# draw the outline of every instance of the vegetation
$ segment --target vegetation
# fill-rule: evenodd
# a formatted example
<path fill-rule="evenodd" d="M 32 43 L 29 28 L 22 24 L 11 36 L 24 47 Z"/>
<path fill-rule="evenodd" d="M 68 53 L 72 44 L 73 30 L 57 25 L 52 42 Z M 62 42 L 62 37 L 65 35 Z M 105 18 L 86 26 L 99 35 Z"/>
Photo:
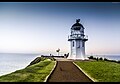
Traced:
<path fill-rule="evenodd" d="M 91 77 L 99 82 L 120 82 L 120 64 L 114 62 L 104 61 L 85 61 L 87 62 L 83 61 L 76 61 L 75 63 L 79 66 Z"/>
<path fill-rule="evenodd" d="M 91 56 L 87 58 L 90 58 L 88 59 L 98 60 L 98 58 Z"/>
<path fill-rule="evenodd" d="M 104 58 L 104 61 L 110 61 L 108 59 Z"/>
<path fill-rule="evenodd" d="M 50 60 L 54 61 L 56 60 L 52 57 L 38 57 L 32 61 L 28 66 L 30 66 L 37 63 L 41 61 L 43 61 L 47 59 L 52 59 Z"/>
<path fill-rule="evenodd" d="M 101 56 L 100 58 L 91 56 L 87 58 L 89 58 L 90 59 L 99 61 L 100 60 L 101 61 L 102 60 L 111 62 L 120 63 L 120 60 L 116 61 L 117 60 L 109 60 L 106 58 L 103 59 Z"/>
<path fill-rule="evenodd" d="M 37 63 L 41 61 L 43 61 L 47 58 L 42 57 L 38 57 L 32 61 L 28 66 L 30 66 Z"/>
<path fill-rule="evenodd" d="M 91 56 L 87 58 L 92 59 L 93 59 L 93 56 Z"/>
<path fill-rule="evenodd" d="M 55 63 L 56 62 L 49 59 L 44 59 L 44 60 L 39 62 L 35 64 L 32 64 L 32 65 L 20 70 L 18 70 L 12 73 L 6 75 L 0 76 L 0 82 L 43 82 L 45 79 L 50 73 L 50 72 L 52 69 Z"/>

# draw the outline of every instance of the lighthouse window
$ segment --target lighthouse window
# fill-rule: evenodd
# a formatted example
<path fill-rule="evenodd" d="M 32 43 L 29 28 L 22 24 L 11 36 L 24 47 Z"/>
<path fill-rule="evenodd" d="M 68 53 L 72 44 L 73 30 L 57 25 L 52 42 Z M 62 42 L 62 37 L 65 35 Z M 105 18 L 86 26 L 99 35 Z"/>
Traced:
<path fill-rule="evenodd" d="M 74 40 L 73 42 L 73 48 L 74 46 Z"/>

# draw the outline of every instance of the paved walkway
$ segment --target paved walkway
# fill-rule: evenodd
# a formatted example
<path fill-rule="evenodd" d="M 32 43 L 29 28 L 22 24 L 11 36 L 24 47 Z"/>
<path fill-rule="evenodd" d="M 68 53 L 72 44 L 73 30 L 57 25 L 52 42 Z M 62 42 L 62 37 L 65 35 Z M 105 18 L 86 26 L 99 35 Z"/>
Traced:
<path fill-rule="evenodd" d="M 87 76 L 82 73 L 82 71 L 80 71 L 72 62 L 74 61 L 66 61 L 62 60 L 64 61 L 59 60 L 58 62 L 57 60 L 57 65 L 55 69 L 51 75 L 48 79 L 47 83 L 48 82 L 92 82 L 92 80 L 90 80 Z"/>

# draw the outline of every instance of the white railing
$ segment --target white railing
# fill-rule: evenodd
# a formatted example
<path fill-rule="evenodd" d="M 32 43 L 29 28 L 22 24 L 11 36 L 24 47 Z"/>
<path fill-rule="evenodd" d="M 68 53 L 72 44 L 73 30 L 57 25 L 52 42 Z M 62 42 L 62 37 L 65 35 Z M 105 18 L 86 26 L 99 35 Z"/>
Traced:
<path fill-rule="evenodd" d="M 85 35 L 84 38 L 87 39 L 88 39 L 88 35 Z"/>
<path fill-rule="evenodd" d="M 88 35 L 82 36 L 81 35 L 79 36 L 75 35 L 77 36 L 73 36 L 69 35 L 68 38 L 69 39 L 88 39 Z"/>

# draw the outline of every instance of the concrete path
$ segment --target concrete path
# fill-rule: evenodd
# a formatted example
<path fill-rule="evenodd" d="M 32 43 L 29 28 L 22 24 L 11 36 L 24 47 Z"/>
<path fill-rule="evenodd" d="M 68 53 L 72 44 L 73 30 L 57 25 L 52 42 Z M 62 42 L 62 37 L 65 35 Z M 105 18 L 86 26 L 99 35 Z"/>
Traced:
<path fill-rule="evenodd" d="M 55 69 L 48 79 L 47 82 L 91 82 L 93 81 L 89 79 L 86 75 L 81 72 L 83 71 L 81 71 L 74 65 L 72 61 L 57 61 L 57 65 Z"/>

